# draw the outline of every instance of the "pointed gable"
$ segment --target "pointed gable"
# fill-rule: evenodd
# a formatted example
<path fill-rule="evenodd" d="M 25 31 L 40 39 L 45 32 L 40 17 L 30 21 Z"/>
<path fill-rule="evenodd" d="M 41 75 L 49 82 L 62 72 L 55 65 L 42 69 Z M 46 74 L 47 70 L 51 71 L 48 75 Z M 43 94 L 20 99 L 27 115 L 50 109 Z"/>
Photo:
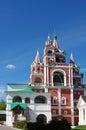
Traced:
<path fill-rule="evenodd" d="M 81 96 L 85 103 L 86 103 L 86 96 L 82 95 L 84 96 Z"/>
<path fill-rule="evenodd" d="M 37 50 L 37 52 L 35 59 L 36 64 L 37 63 L 41 63 L 39 52 Z"/>
<path fill-rule="evenodd" d="M 86 105 L 86 96 L 82 95 L 84 96 L 80 96 L 77 106 L 78 108 L 83 106 Z"/>

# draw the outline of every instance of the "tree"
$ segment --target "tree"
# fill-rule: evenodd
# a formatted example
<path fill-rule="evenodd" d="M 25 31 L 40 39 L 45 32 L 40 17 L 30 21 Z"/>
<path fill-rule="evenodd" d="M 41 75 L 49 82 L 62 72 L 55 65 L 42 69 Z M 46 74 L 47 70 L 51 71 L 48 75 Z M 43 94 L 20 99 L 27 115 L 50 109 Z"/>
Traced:
<path fill-rule="evenodd" d="M 6 110 L 6 102 L 4 100 L 0 100 L 0 110 Z"/>

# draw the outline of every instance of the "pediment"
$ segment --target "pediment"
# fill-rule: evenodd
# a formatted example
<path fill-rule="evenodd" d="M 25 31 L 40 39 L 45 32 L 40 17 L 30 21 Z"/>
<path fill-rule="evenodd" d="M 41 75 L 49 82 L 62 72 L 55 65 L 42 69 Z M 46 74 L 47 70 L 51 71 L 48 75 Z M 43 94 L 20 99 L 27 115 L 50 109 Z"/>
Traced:
<path fill-rule="evenodd" d="M 80 107 L 86 104 L 86 103 L 82 96 L 80 96 L 77 106 L 78 107 Z"/>

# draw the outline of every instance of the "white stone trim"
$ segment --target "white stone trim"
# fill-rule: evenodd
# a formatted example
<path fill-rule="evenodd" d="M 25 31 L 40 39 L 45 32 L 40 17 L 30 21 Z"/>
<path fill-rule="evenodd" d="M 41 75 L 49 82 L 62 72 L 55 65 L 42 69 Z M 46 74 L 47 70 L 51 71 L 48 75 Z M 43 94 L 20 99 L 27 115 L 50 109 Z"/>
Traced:
<path fill-rule="evenodd" d="M 74 125 L 74 110 L 73 97 L 73 89 L 70 89 L 70 93 L 71 105 L 71 120 L 73 127 Z"/>
<path fill-rule="evenodd" d="M 58 112 L 60 116 L 61 114 L 61 90 L 62 89 L 58 88 Z"/>

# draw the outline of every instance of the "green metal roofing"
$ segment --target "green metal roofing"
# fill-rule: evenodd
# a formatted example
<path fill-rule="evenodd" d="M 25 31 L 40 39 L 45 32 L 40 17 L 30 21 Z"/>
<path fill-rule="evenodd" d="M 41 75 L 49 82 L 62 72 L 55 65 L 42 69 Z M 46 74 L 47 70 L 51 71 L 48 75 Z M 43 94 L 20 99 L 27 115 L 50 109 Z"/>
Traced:
<path fill-rule="evenodd" d="M 31 89 L 26 89 L 22 90 L 18 90 L 15 92 L 21 92 L 30 93 L 34 91 Z"/>
<path fill-rule="evenodd" d="M 15 102 L 11 103 L 10 109 L 12 110 L 13 109 L 19 105 L 21 108 L 26 109 L 26 104 L 18 102 Z"/>
<path fill-rule="evenodd" d="M 83 79 L 84 74 L 81 72 L 79 72 L 79 76 L 80 74 Z"/>

